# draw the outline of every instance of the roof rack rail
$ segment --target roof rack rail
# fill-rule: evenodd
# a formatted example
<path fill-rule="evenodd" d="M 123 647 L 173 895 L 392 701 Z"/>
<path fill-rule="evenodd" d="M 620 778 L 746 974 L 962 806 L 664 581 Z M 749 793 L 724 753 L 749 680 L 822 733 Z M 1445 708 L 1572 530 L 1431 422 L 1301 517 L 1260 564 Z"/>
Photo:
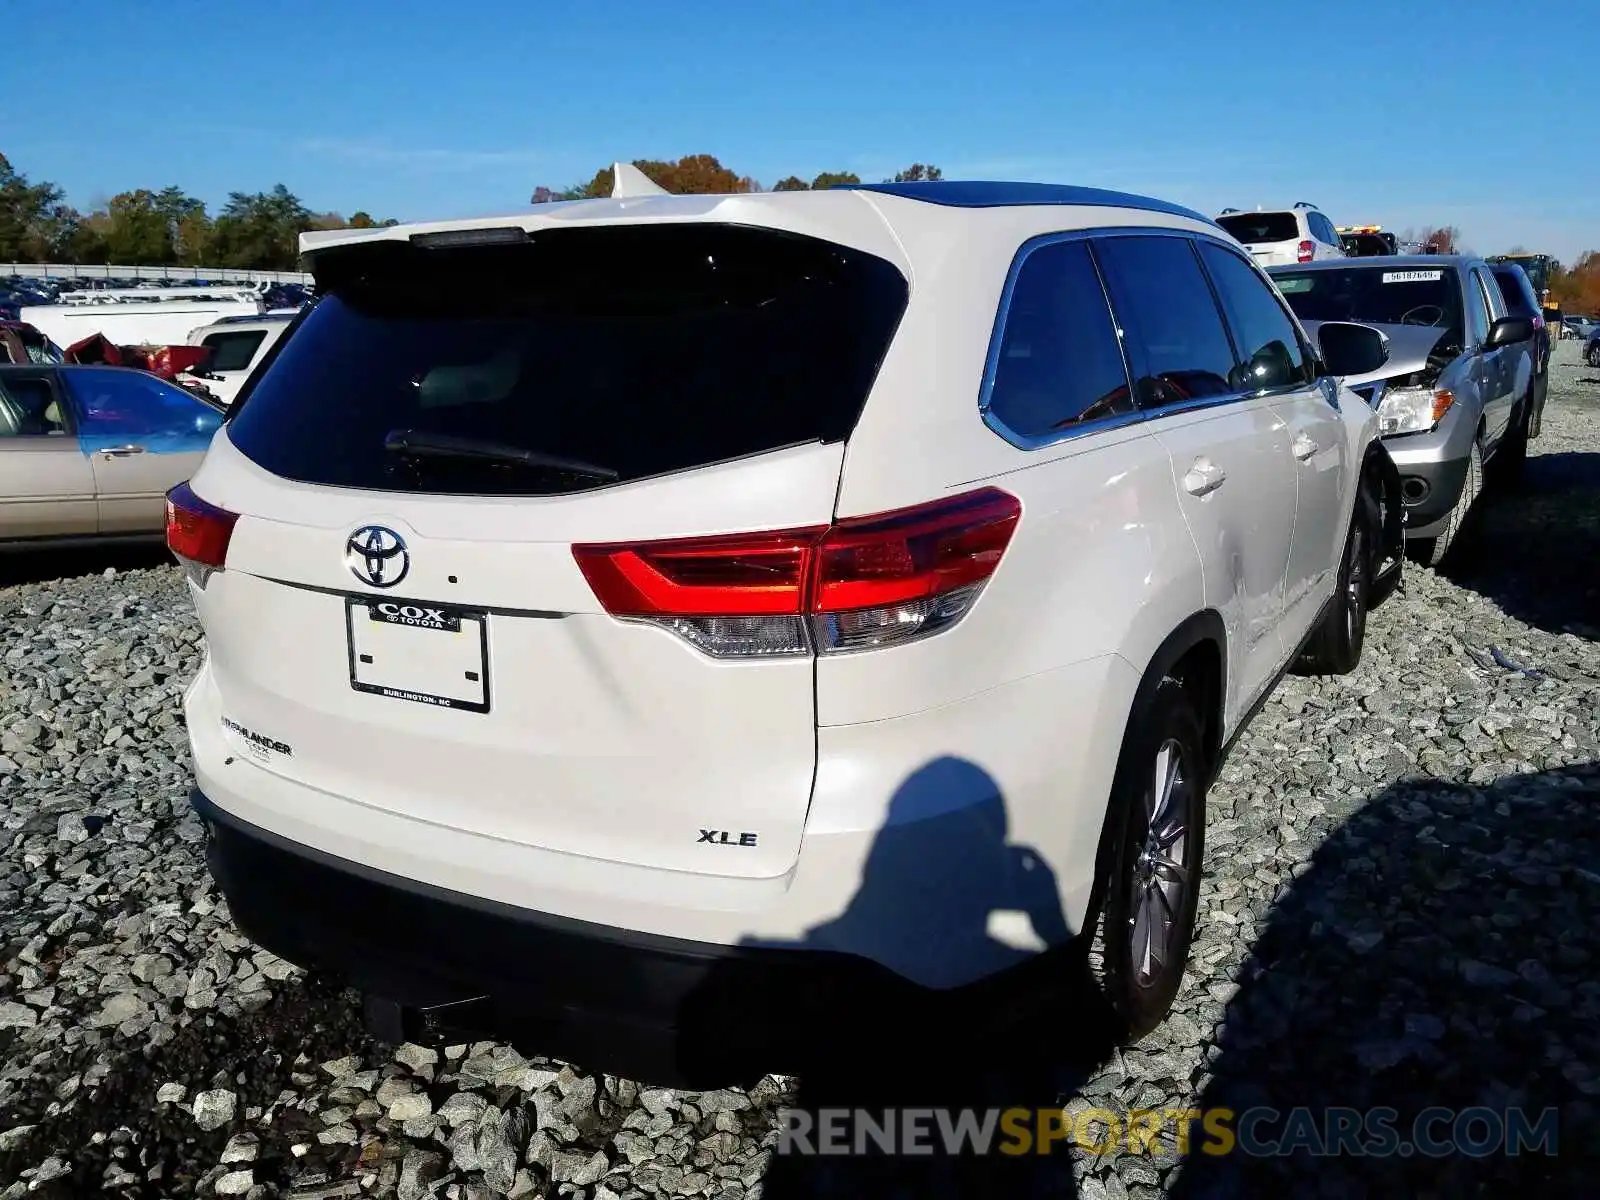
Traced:
<path fill-rule="evenodd" d="M 1220 215 L 1226 215 L 1238 213 L 1240 210 L 1233 207 L 1229 207 L 1222 209 Z"/>
<path fill-rule="evenodd" d="M 1310 203 L 1301 201 L 1302 202 L 1296 202 L 1294 206 L 1297 209 L 1315 209 L 1319 206 Z"/>

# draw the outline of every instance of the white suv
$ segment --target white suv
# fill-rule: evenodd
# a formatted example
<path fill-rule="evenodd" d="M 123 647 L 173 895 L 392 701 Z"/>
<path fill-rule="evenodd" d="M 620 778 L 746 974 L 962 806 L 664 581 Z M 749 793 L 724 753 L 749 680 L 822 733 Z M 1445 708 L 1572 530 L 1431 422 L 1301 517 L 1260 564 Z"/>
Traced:
<path fill-rule="evenodd" d="M 1332 222 L 1316 207 L 1302 202 L 1288 209 L 1245 212 L 1235 209 L 1225 209 L 1215 220 L 1249 251 L 1260 266 L 1289 265 L 1326 259 L 1348 257 L 1341 238 Z"/>
<path fill-rule="evenodd" d="M 1264 274 L 1208 219 L 1156 200 L 1069 186 L 934 183 L 736 196 L 639 196 L 548 205 L 509 217 L 308 236 L 319 300 L 245 391 L 194 479 L 170 496 L 169 544 L 186 568 L 209 650 L 185 703 L 212 869 L 241 928 L 272 950 L 362 988 L 376 1029 L 410 1037 L 419 1014 L 605 1068 L 676 1079 L 699 1059 L 685 1031 L 792 1033 L 832 1002 L 858 1017 L 874 995 L 986 995 L 1016 967 L 1078 953 L 1104 913 L 1109 995 L 1134 1036 L 1161 1020 L 1181 979 L 1196 909 L 1206 789 L 1234 735 L 1304 650 L 1326 670 L 1351 670 L 1360 655 L 1366 610 L 1398 580 L 1401 508 L 1372 410 L 1333 378 L 1382 363 L 1381 334 L 1328 322 L 1315 349 Z"/>
<path fill-rule="evenodd" d="M 193 330 L 187 344 L 209 348 L 213 353 L 201 372 L 193 376 L 205 385 L 225 404 L 231 404 L 249 376 L 267 357 L 283 333 L 289 329 L 294 315 L 285 313 L 246 318 L 230 318 Z"/>

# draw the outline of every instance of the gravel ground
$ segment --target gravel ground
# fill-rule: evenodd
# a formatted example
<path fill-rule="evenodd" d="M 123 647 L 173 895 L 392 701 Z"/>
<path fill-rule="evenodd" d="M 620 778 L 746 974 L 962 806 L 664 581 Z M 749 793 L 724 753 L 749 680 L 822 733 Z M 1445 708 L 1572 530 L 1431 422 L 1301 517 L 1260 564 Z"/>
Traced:
<path fill-rule="evenodd" d="M 0 745 L 0 1200 L 23 1196 L 572 1197 L 1054 1195 L 1228 1195 L 1272 1187 L 1328 1196 L 1497 1194 L 1512 1184 L 1586 1183 L 1600 1128 L 1600 630 L 1600 376 L 1563 343 L 1526 488 L 1487 505 L 1463 557 L 1440 574 L 1411 567 L 1405 592 L 1372 617 L 1363 667 L 1346 679 L 1288 679 L 1242 738 L 1212 798 L 1200 931 L 1176 1015 L 1135 1049 L 1109 1050 L 1087 1008 L 1066 1008 L 1024 1037 L 979 1039 L 939 1025 L 914 1030 L 917 1053 L 888 1063 L 861 1052 L 801 1081 L 769 1077 L 751 1090 L 677 1093 L 521 1055 L 498 1044 L 388 1049 L 362 1033 L 358 1005 L 239 937 L 202 867 L 202 828 L 186 809 L 187 748 L 178 702 L 201 641 L 177 573 L 166 565 L 49 579 L 58 566 L 0 565 Z M 1000 1159 L 806 1159 L 772 1154 L 777 1107 L 786 1104 L 872 1106 L 901 1103 L 1127 1109 L 1392 1107 L 1400 1131 L 1427 1105 L 1559 1110 L 1558 1156 L 1178 1157 L 1169 1125 L 1152 1152 Z"/>

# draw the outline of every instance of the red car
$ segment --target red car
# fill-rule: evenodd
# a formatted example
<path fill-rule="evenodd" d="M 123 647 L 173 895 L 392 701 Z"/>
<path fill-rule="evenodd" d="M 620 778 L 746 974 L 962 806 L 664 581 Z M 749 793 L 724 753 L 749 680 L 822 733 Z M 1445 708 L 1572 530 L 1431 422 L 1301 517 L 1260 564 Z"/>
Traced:
<path fill-rule="evenodd" d="M 36 363 L 58 364 L 64 361 L 64 353 L 40 331 L 30 324 L 18 321 L 0 320 L 0 363 L 8 362 L 21 364 Z"/>

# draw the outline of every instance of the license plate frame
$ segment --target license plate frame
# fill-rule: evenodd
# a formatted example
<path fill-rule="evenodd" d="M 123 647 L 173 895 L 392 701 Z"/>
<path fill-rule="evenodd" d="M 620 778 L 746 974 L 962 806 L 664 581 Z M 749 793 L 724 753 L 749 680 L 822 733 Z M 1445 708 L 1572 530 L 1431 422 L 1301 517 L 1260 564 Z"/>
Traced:
<path fill-rule="evenodd" d="M 441 708 L 484 714 L 491 710 L 488 634 L 488 613 L 481 609 L 400 599 L 347 596 L 345 604 L 346 638 L 350 686 L 357 692 Z M 392 666 L 392 659 L 410 657 L 414 667 L 419 648 L 431 650 L 435 658 L 450 657 L 464 674 L 463 686 L 449 695 L 436 683 L 433 689 L 385 682 L 377 668 L 376 642 L 385 642 L 385 666 Z M 463 644 L 446 648 L 441 644 L 418 643 L 414 639 L 445 636 L 464 639 Z M 421 614 L 420 619 L 402 610 Z"/>

